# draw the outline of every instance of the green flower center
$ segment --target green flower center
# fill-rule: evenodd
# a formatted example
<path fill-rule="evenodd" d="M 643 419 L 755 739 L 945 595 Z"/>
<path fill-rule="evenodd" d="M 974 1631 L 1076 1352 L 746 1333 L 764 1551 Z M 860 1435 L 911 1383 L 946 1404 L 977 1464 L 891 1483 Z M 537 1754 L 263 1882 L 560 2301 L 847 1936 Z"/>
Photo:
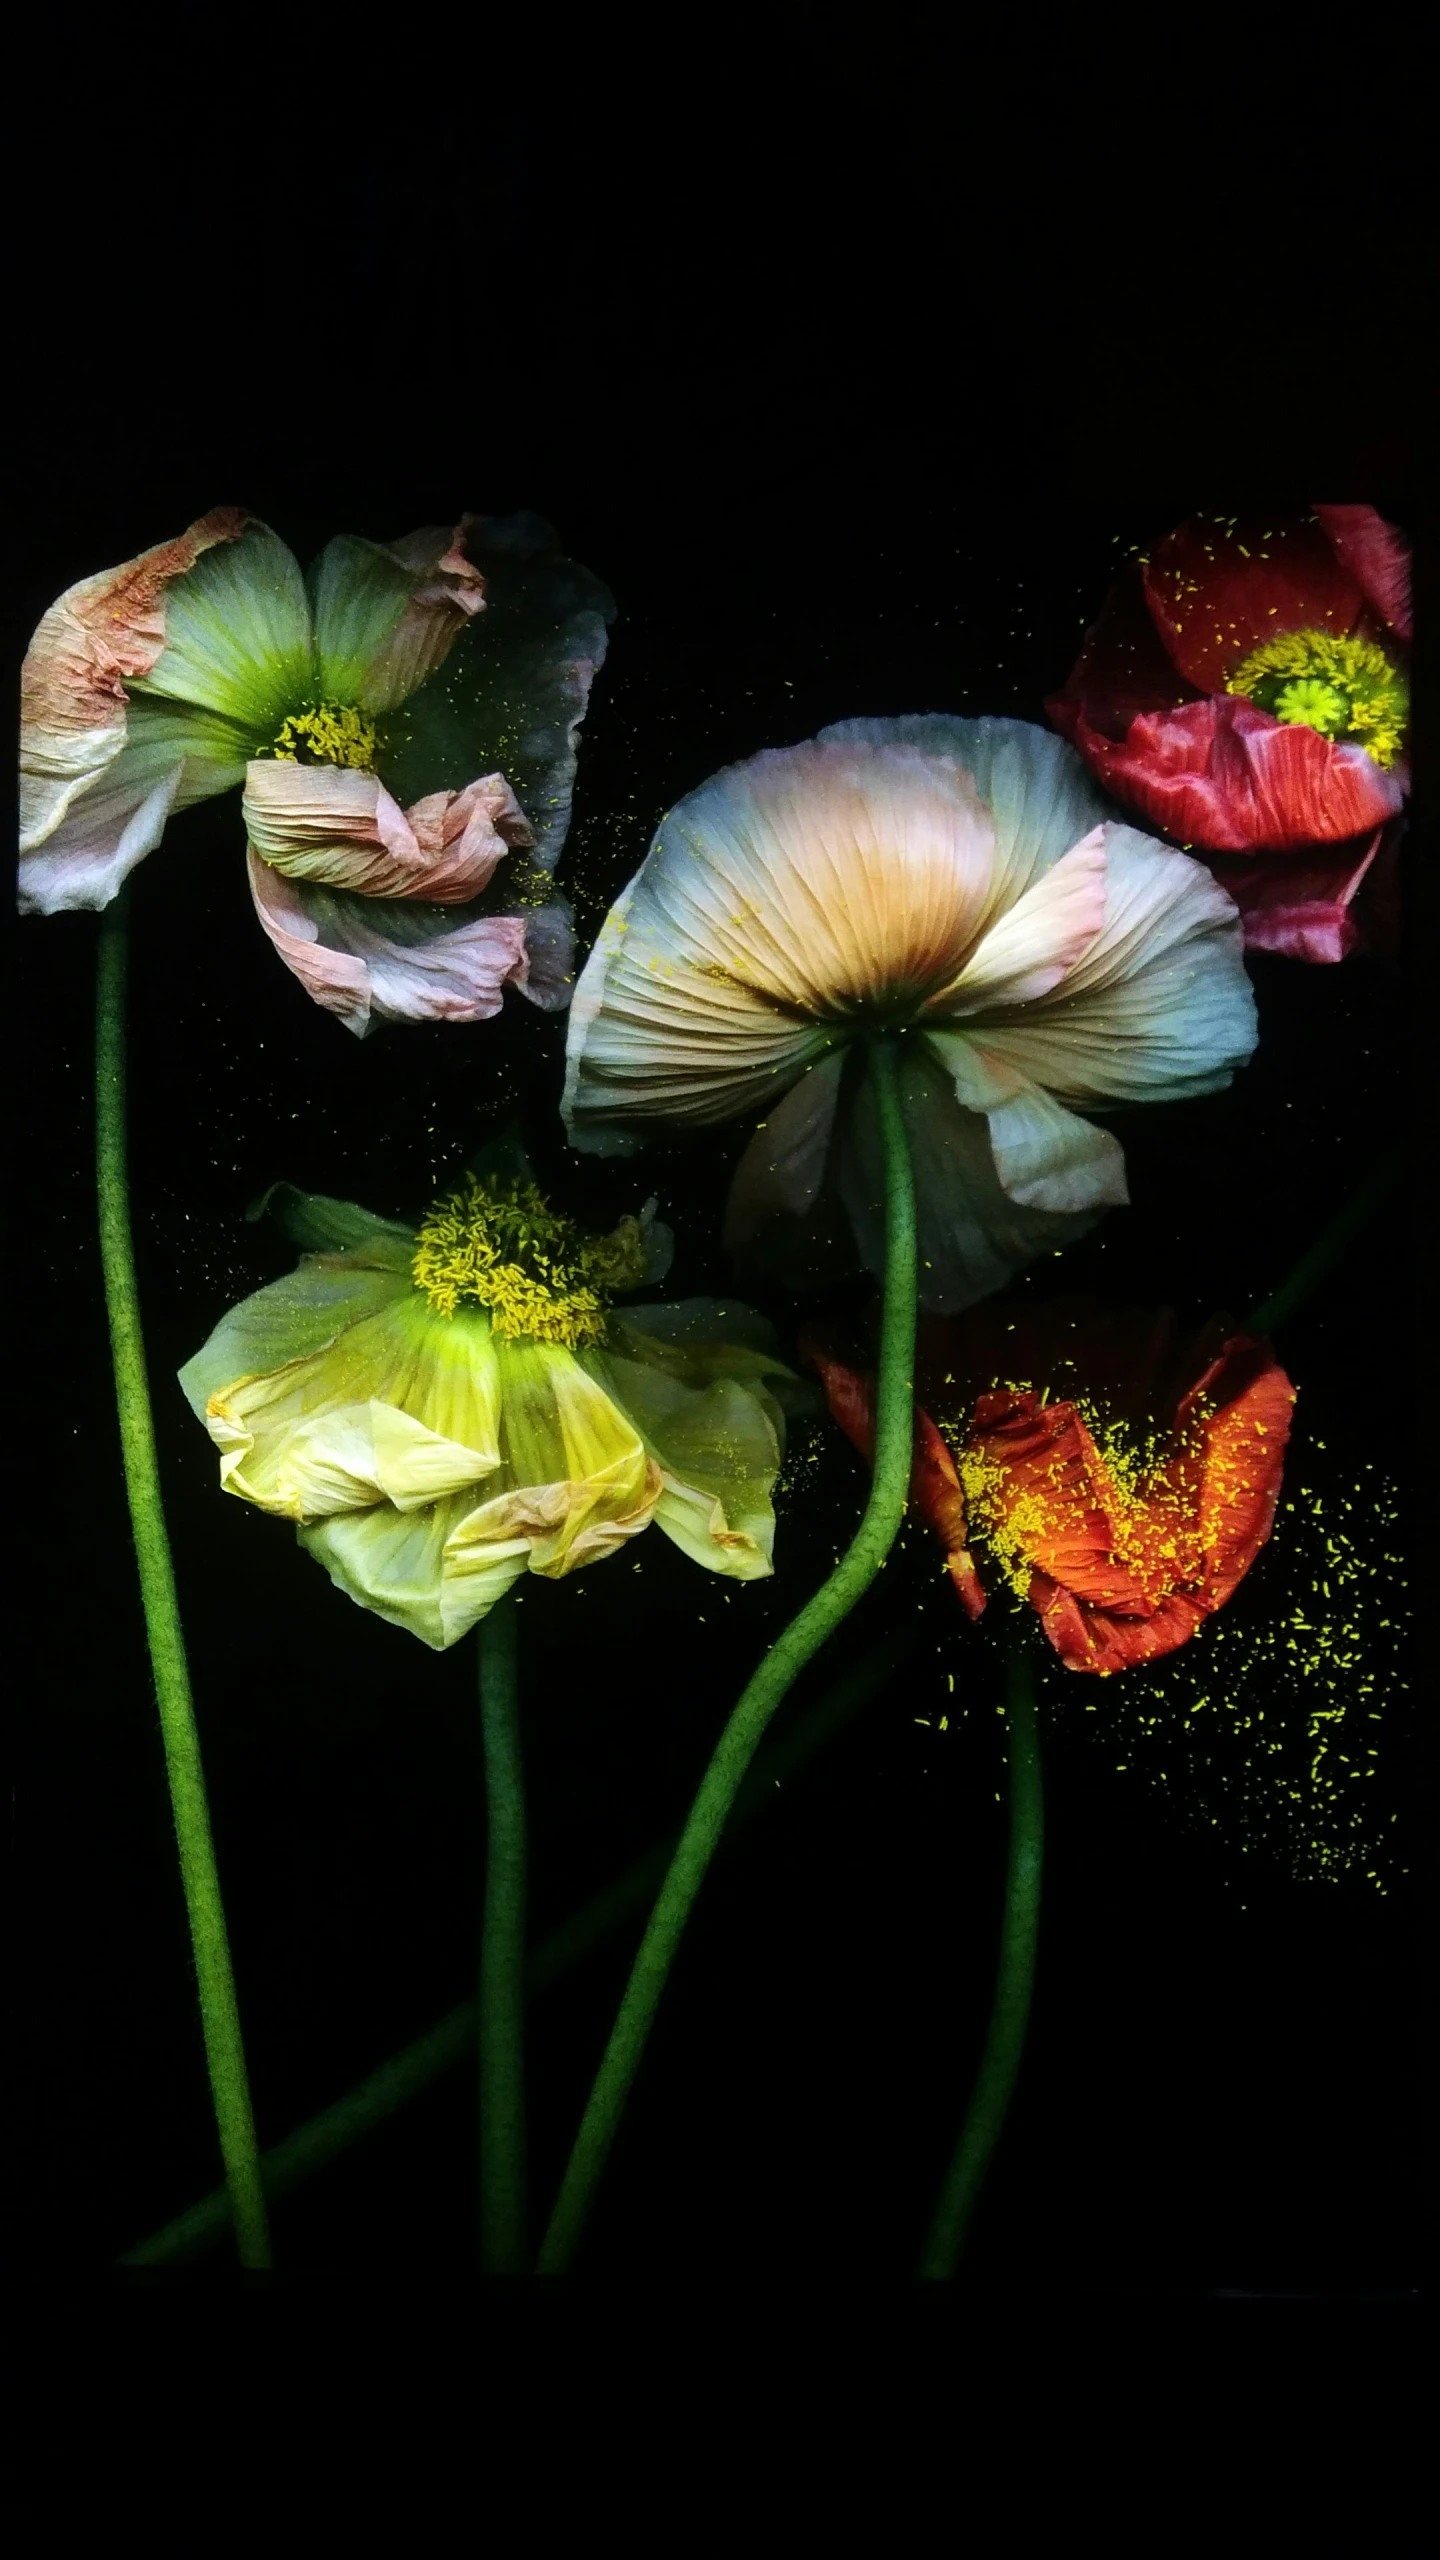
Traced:
<path fill-rule="evenodd" d="M 375 729 L 354 706 L 327 701 L 306 706 L 286 717 L 267 752 L 273 760 L 294 764 L 341 766 L 373 773 L 378 738 Z"/>
<path fill-rule="evenodd" d="M 1280 634 L 1250 653 L 1227 679 L 1227 692 L 1248 697 L 1280 721 L 1308 726 L 1327 738 L 1358 744 L 1382 767 L 1391 765 L 1402 747 L 1408 713 L 1408 692 L 1398 671 L 1375 643 L 1316 628 Z"/>
<path fill-rule="evenodd" d="M 593 1236 L 550 1208 L 535 1184 L 523 1181 L 483 1183 L 472 1173 L 459 1189 L 432 1207 L 420 1226 L 411 1276 L 437 1312 L 451 1317 L 465 1299 L 488 1310 L 493 1331 L 508 1338 L 524 1337 L 574 1348 L 604 1340 L 608 1300 L 616 1289 L 638 1285 L 643 1276 L 646 1244 L 639 1220 L 627 1216 L 611 1236 Z"/>

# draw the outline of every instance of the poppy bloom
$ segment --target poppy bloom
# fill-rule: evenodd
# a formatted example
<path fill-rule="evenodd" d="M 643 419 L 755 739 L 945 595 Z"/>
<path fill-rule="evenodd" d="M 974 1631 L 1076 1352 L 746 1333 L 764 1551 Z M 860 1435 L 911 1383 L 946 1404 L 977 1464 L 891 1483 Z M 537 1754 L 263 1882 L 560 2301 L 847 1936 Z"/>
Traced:
<path fill-rule="evenodd" d="M 508 982 L 551 1009 L 568 1001 L 572 947 L 568 911 L 549 883 L 566 831 L 577 733 L 613 606 L 598 582 L 558 556 L 550 530 L 528 516 L 419 531 L 389 546 L 346 536 L 330 542 L 307 577 L 275 533 L 239 508 L 220 508 L 140 557 L 74 585 L 46 612 L 28 648 L 22 677 L 20 905 L 26 912 L 105 907 L 181 807 L 242 785 L 251 891 L 262 928 L 310 995 L 362 1036 L 375 1018 L 473 1020 L 497 1013 Z"/>
<path fill-rule="evenodd" d="M 729 1199 L 726 1240 L 808 1280 L 846 1257 L 845 1221 L 871 1272 L 883 1269 L 883 1173 L 873 1091 L 861 1067 L 867 1034 L 899 1035 L 898 1082 L 916 1177 L 921 1305 L 947 1311 L 973 1304 L 1038 1252 L 1057 1249 L 1127 1198 L 1121 1144 L 1090 1112 L 1212 1092 L 1226 1085 L 1255 1045 L 1255 1020 L 1235 908 L 1206 871 L 1113 819 L 1076 754 L 1041 727 L 940 715 L 842 722 L 804 745 L 764 752 L 718 775 L 673 808 L 607 920 L 577 986 L 567 1037 L 566 1118 L 576 1147 L 626 1153 L 659 1128 L 759 1116 Z"/>
<path fill-rule="evenodd" d="M 1185 849 L 1203 853 L 1243 912 L 1247 946 L 1320 963 L 1340 960 L 1366 940 L 1381 948 L 1388 874 L 1408 782 L 1404 758 L 1408 713 L 1405 646 L 1411 636 L 1409 554 L 1401 534 L 1367 506 L 1318 506 L 1300 518 L 1198 517 L 1187 521 L 1123 571 L 1048 714 L 1115 798 Z M 1354 912 L 1362 882 L 1370 915 L 1367 937 Z"/>
<path fill-rule="evenodd" d="M 972 1619 L 986 1606 L 986 1582 L 1003 1581 L 1036 1610 L 1052 1647 L 1069 1669 L 1106 1674 L 1175 1650 L 1230 1596 L 1271 1534 L 1295 1392 L 1265 1343 L 1213 1327 L 1177 1354 L 1168 1317 L 1059 1304 L 1008 1318 L 992 1307 L 953 1325 L 930 1326 L 922 1338 L 911 1501 L 942 1541 L 951 1577 Z M 866 1456 L 873 1452 L 873 1380 L 809 1344 L 834 1416 Z"/>
<path fill-rule="evenodd" d="M 226 1315 L 179 1380 L 220 1453 L 224 1489 L 296 1524 L 300 1542 L 351 1598 L 439 1650 L 450 1647 L 527 1571 L 556 1579 L 618 1550 L 653 1522 L 699 1564 L 740 1580 L 772 1572 L 773 1488 L 783 1448 L 782 1398 L 799 1384 L 774 1354 L 768 1326 L 747 1308 L 706 1299 L 613 1310 L 612 1296 L 657 1278 L 669 1261 L 670 1237 L 643 1212 L 605 1237 L 587 1235 L 550 1209 L 529 1179 L 471 1177 L 413 1228 L 283 1184 L 271 1198 L 287 1234 L 310 1249 L 293 1275 L 260 1290 Z"/>

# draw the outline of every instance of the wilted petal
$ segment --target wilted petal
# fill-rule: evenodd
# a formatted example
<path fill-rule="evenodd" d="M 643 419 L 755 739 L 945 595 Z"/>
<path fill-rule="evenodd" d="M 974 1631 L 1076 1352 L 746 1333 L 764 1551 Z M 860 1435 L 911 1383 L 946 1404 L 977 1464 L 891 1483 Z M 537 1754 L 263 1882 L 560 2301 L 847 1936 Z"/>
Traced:
<path fill-rule="evenodd" d="M 495 1342 L 501 1382 L 502 1462 L 489 1497 L 453 1534 L 470 1551 L 523 1538 L 529 1547 L 528 1569 L 554 1579 L 612 1552 L 648 1525 L 661 1489 L 658 1469 L 650 1464 L 634 1426 L 575 1354 L 558 1345 L 500 1338 Z"/>
<path fill-rule="evenodd" d="M 170 586 L 165 603 L 165 648 L 139 682 L 140 691 L 216 713 L 246 730 L 254 747 L 273 738 L 283 722 L 315 689 L 309 608 L 299 567 L 284 543 L 265 524 L 246 518 L 239 533 L 222 548 L 209 549 Z"/>
<path fill-rule="evenodd" d="M 309 577 L 320 688 L 325 697 L 354 704 L 374 715 L 389 711 L 405 701 L 437 670 L 471 619 L 484 608 L 486 581 L 466 554 L 466 536 L 472 517 L 451 529 L 429 527 L 387 546 L 349 535 L 331 540 Z"/>
<path fill-rule="evenodd" d="M 1375 861 L 1385 831 L 1377 829 L 1349 844 L 1303 853 L 1227 861 L 1217 856 L 1211 868 L 1241 914 L 1246 948 L 1274 953 L 1311 963 L 1328 964 L 1344 960 L 1363 939 L 1354 910 L 1356 894 Z"/>
<path fill-rule="evenodd" d="M 1372 611 L 1404 640 L 1412 638 L 1410 549 L 1403 536 L 1370 506 L 1316 506 L 1313 510 L 1345 571 L 1356 581 Z"/>
<path fill-rule="evenodd" d="M 110 902 L 134 866 L 158 844 L 170 815 L 242 783 L 250 743 L 231 723 L 181 705 L 138 699 L 129 706 L 126 740 L 119 754 L 71 804 L 35 850 L 21 852 L 17 893 L 21 912 L 51 913 L 71 909 L 101 909 Z"/>
<path fill-rule="evenodd" d="M 695 1561 L 726 1575 L 746 1580 L 771 1573 L 774 1532 L 772 1493 L 782 1454 L 776 1416 L 754 1372 L 781 1365 L 752 1355 L 753 1369 L 746 1381 L 733 1374 L 714 1376 L 703 1386 L 678 1373 L 667 1344 L 649 1345 L 643 1330 L 644 1309 L 623 1333 L 627 1349 L 582 1353 L 583 1364 L 640 1432 L 647 1452 L 660 1471 L 663 1487 L 655 1506 L 655 1523 Z"/>
<path fill-rule="evenodd" d="M 1254 998 L 1243 964 L 1241 925 L 1233 903 L 1203 864 L 1156 844 L 1126 826 L 1108 826 L 1105 922 L 1086 953 L 1051 995 L 1028 1007 L 987 1009 L 971 1026 L 990 1058 L 1007 1062 L 1036 1084 L 1071 1103 L 1177 1100 L 1223 1088 L 1252 1052 L 1257 1035 Z"/>
<path fill-rule="evenodd" d="M 395 1227 L 382 1260 L 375 1252 L 307 1258 L 294 1272 L 252 1294 L 224 1316 L 200 1351 L 179 1372 L 179 1383 L 192 1410 L 203 1422 L 211 1396 L 243 1379 L 270 1375 L 329 1348 L 341 1332 L 375 1314 L 411 1290 L 410 1267 L 416 1243 L 412 1232 Z"/>
<path fill-rule="evenodd" d="M 247 521 L 242 510 L 226 508 L 201 517 L 179 537 L 69 588 L 43 616 L 26 653 L 21 676 L 20 840 L 23 851 L 48 843 L 78 795 L 87 794 L 120 754 L 127 738 L 127 687 L 153 670 L 167 643 L 169 590 L 213 546 L 235 543 Z M 153 791 L 160 776 L 152 770 L 146 789 L 128 800 L 131 816 Z M 112 804 L 109 842 L 113 852 L 123 831 L 112 823 L 123 791 Z M 105 898 L 56 900 L 64 904 L 104 904 Z M 92 818 L 88 836 L 98 846 L 97 822 Z"/>
<path fill-rule="evenodd" d="M 403 811 L 373 772 L 264 759 L 252 762 L 246 771 L 244 812 L 250 843 L 272 867 L 290 876 L 373 897 L 419 897 L 438 904 L 463 904 L 481 894 L 512 845 L 528 847 L 532 834 L 502 776 L 482 777 L 459 792 L 436 792 Z"/>
<path fill-rule="evenodd" d="M 594 676 L 606 654 L 606 624 L 614 615 L 614 601 L 599 580 L 560 553 L 552 528 L 527 513 L 510 518 L 467 519 L 464 550 L 484 578 L 485 610 L 456 640 L 444 663 L 386 725 L 385 771 L 398 796 L 407 800 L 439 785 L 460 789 L 475 773 L 504 772 L 535 831 L 535 860 L 544 871 L 554 871 L 568 830 L 578 737 Z"/>
<path fill-rule="evenodd" d="M 251 850 L 248 859 L 252 893 L 260 920 L 277 950 L 313 998 L 362 1037 L 375 1019 L 469 1021 L 489 1018 L 500 1010 L 506 983 L 525 987 L 529 965 L 524 917 L 511 915 L 466 916 L 464 910 L 398 898 L 368 898 L 286 878 Z"/>
<path fill-rule="evenodd" d="M 403 1513 L 386 1504 L 299 1527 L 299 1544 L 327 1569 L 335 1585 L 358 1604 L 412 1634 L 438 1652 L 454 1644 L 482 1618 L 526 1568 L 530 1546 L 523 1536 L 504 1544 L 468 1544 L 457 1534 L 474 1511 L 468 1495 L 460 1494 L 418 1512 Z"/>
<path fill-rule="evenodd" d="M 733 1176 L 726 1207 L 723 1240 L 728 1251 L 742 1250 L 779 1217 L 802 1216 L 812 1208 L 820 1189 L 832 1139 L 845 1061 L 842 1052 L 834 1052 L 809 1069 L 773 1107 L 754 1133 Z"/>

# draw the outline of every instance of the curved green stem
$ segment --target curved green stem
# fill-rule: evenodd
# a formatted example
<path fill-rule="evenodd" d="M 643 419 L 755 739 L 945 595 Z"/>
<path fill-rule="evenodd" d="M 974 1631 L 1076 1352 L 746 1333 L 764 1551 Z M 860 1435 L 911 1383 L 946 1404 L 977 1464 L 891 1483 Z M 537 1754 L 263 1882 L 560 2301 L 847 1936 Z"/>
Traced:
<path fill-rule="evenodd" d="M 128 894 L 123 890 L 102 919 L 97 970 L 96 1119 L 99 1230 L 126 1486 L 195 1965 L 206 2056 L 239 2258 L 245 2268 L 265 2268 L 271 2264 L 268 2224 L 228 1940 L 160 1486 L 135 1274 L 127 1179 L 125 1005 L 128 951 Z"/>
<path fill-rule="evenodd" d="M 1020 2065 L 1033 1991 L 1043 1862 L 1043 1800 L 1037 1724 L 1028 1639 L 1018 1634 L 1012 1641 L 1007 1670 L 1007 1723 L 1010 1782 L 1010 1840 L 997 1985 L 988 2032 L 970 2105 L 917 2270 L 921 2278 L 944 2279 L 953 2274 L 983 2179 L 1001 2134 Z"/>
<path fill-rule="evenodd" d="M 524 2271 L 526 2250 L 524 2048 L 526 1842 L 524 1783 L 517 1705 L 517 1615 L 513 1593 L 506 1593 L 480 1624 L 479 1669 L 487 1811 L 487 1848 L 479 1979 L 479 2095 L 482 2269 L 491 2274 L 518 2274 Z"/>
<path fill-rule="evenodd" d="M 874 1470 L 869 1498 L 856 1536 L 830 1576 L 770 1649 L 733 1710 L 697 1794 L 643 1938 L 575 2143 L 540 2251 L 538 2272 L 555 2274 L 568 2268 L 619 2124 L 685 1924 L 738 1791 L 766 1726 L 800 1671 L 855 1605 L 885 1561 L 903 1518 L 913 1452 L 913 1375 L 916 1307 L 916 1245 L 914 1186 L 899 1096 L 894 1047 L 877 1039 L 870 1056 L 884 1160 L 886 1253 L 876 1407 Z"/>

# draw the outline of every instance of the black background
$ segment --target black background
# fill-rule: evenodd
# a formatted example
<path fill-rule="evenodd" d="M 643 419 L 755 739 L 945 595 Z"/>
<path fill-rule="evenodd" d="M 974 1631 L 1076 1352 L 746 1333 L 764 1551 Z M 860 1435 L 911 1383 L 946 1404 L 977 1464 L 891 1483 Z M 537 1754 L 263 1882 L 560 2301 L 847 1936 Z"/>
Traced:
<path fill-rule="evenodd" d="M 151 122 L 142 180 L 93 70 L 74 72 L 69 113 L 91 148 L 86 220 L 69 210 L 73 320 L 46 324 L 29 363 L 14 649 L 64 585 L 233 500 L 264 515 L 304 558 L 339 529 L 386 537 L 460 509 L 538 508 L 621 608 L 590 710 L 563 881 L 591 932 L 670 801 L 720 764 L 852 713 L 941 708 L 1039 718 L 1119 555 L 1202 503 L 1368 498 L 1426 537 L 1405 361 L 1405 266 L 1331 244 L 1330 308 L 1367 294 L 1364 398 L 1300 298 L 1255 292 L 1254 260 L 1116 128 L 1076 47 L 939 81 L 919 36 L 876 73 L 797 32 L 705 112 L 665 57 L 590 96 L 574 62 L 561 100 L 503 62 L 455 87 L 437 56 L 421 110 L 326 93 L 352 147 L 318 153 L 314 80 L 304 113 L 176 90 Z M 559 1034 L 521 1002 L 473 1030 L 386 1029 L 360 1045 L 307 1002 L 254 925 L 232 801 L 186 815 L 136 877 L 131 998 L 132 1198 L 161 1460 L 263 2142 L 325 2105 L 471 1991 L 481 1814 L 472 1643 L 439 1657 L 347 1604 L 276 1523 L 219 1496 L 213 1453 L 170 1382 L 226 1306 L 289 1259 L 242 1211 L 277 1176 L 406 1215 L 515 1107 L 559 1195 L 612 1216 L 653 1186 L 680 1236 L 674 1290 L 715 1286 L 723 1177 L 741 1133 L 609 1171 L 564 1155 L 552 1116 Z M 1383 1881 L 1301 1882 L 1254 1819 L 1244 1740 L 1208 1774 L 1203 1805 L 1120 1762 L 1131 1673 L 1087 1720 L 1062 1701 L 1047 1724 L 1050 1841 L 1039 1990 L 1024 2076 L 961 2280 L 992 2295 L 1394 2294 L 1417 2283 L 1416 1759 L 1400 1661 L 1387 1652 L 1377 1794 L 1393 1841 Z M 997 1671 L 911 1536 L 835 1651 L 926 1625 L 919 1653 L 711 1873 L 578 2266 L 586 2277 L 903 2278 L 953 2140 L 989 1997 L 1003 1841 Z M 91 2272 L 215 2183 L 216 2160 L 116 1445 L 90 1182 L 94 919 L 29 920 L 12 938 L 12 1628 L 20 1658 L 16 1808 L 33 2140 L 18 2187 L 21 2252 L 41 2267 Z M 525 1586 L 521 1628 L 537 1938 L 678 1820 L 756 1654 L 822 1574 L 863 1493 L 849 1449 L 832 1440 L 781 1511 L 776 1580 L 737 1591 L 702 1578 L 658 1536 L 567 1584 Z M 1262 1047 L 1231 1095 L 1124 1123 L 1134 1203 L 1065 1261 L 1065 1280 L 1205 1315 L 1273 1288 L 1398 1125 L 1415 1075 L 1416 971 L 1256 964 Z M 1279 1346 L 1301 1390 L 1294 1468 L 1336 1500 L 1376 1468 L 1412 1507 L 1413 1216 L 1408 1185 Z M 474 2264 L 474 2105 L 460 2072 L 275 2213 L 281 2266 L 466 2276 Z M 543 2217 L 626 1973 L 624 1940 L 535 2007 L 532 2177 Z M 1261 1617 L 1293 1592 L 1278 1540 L 1233 1605 Z M 822 1660 L 785 1714 L 824 1691 Z"/>

